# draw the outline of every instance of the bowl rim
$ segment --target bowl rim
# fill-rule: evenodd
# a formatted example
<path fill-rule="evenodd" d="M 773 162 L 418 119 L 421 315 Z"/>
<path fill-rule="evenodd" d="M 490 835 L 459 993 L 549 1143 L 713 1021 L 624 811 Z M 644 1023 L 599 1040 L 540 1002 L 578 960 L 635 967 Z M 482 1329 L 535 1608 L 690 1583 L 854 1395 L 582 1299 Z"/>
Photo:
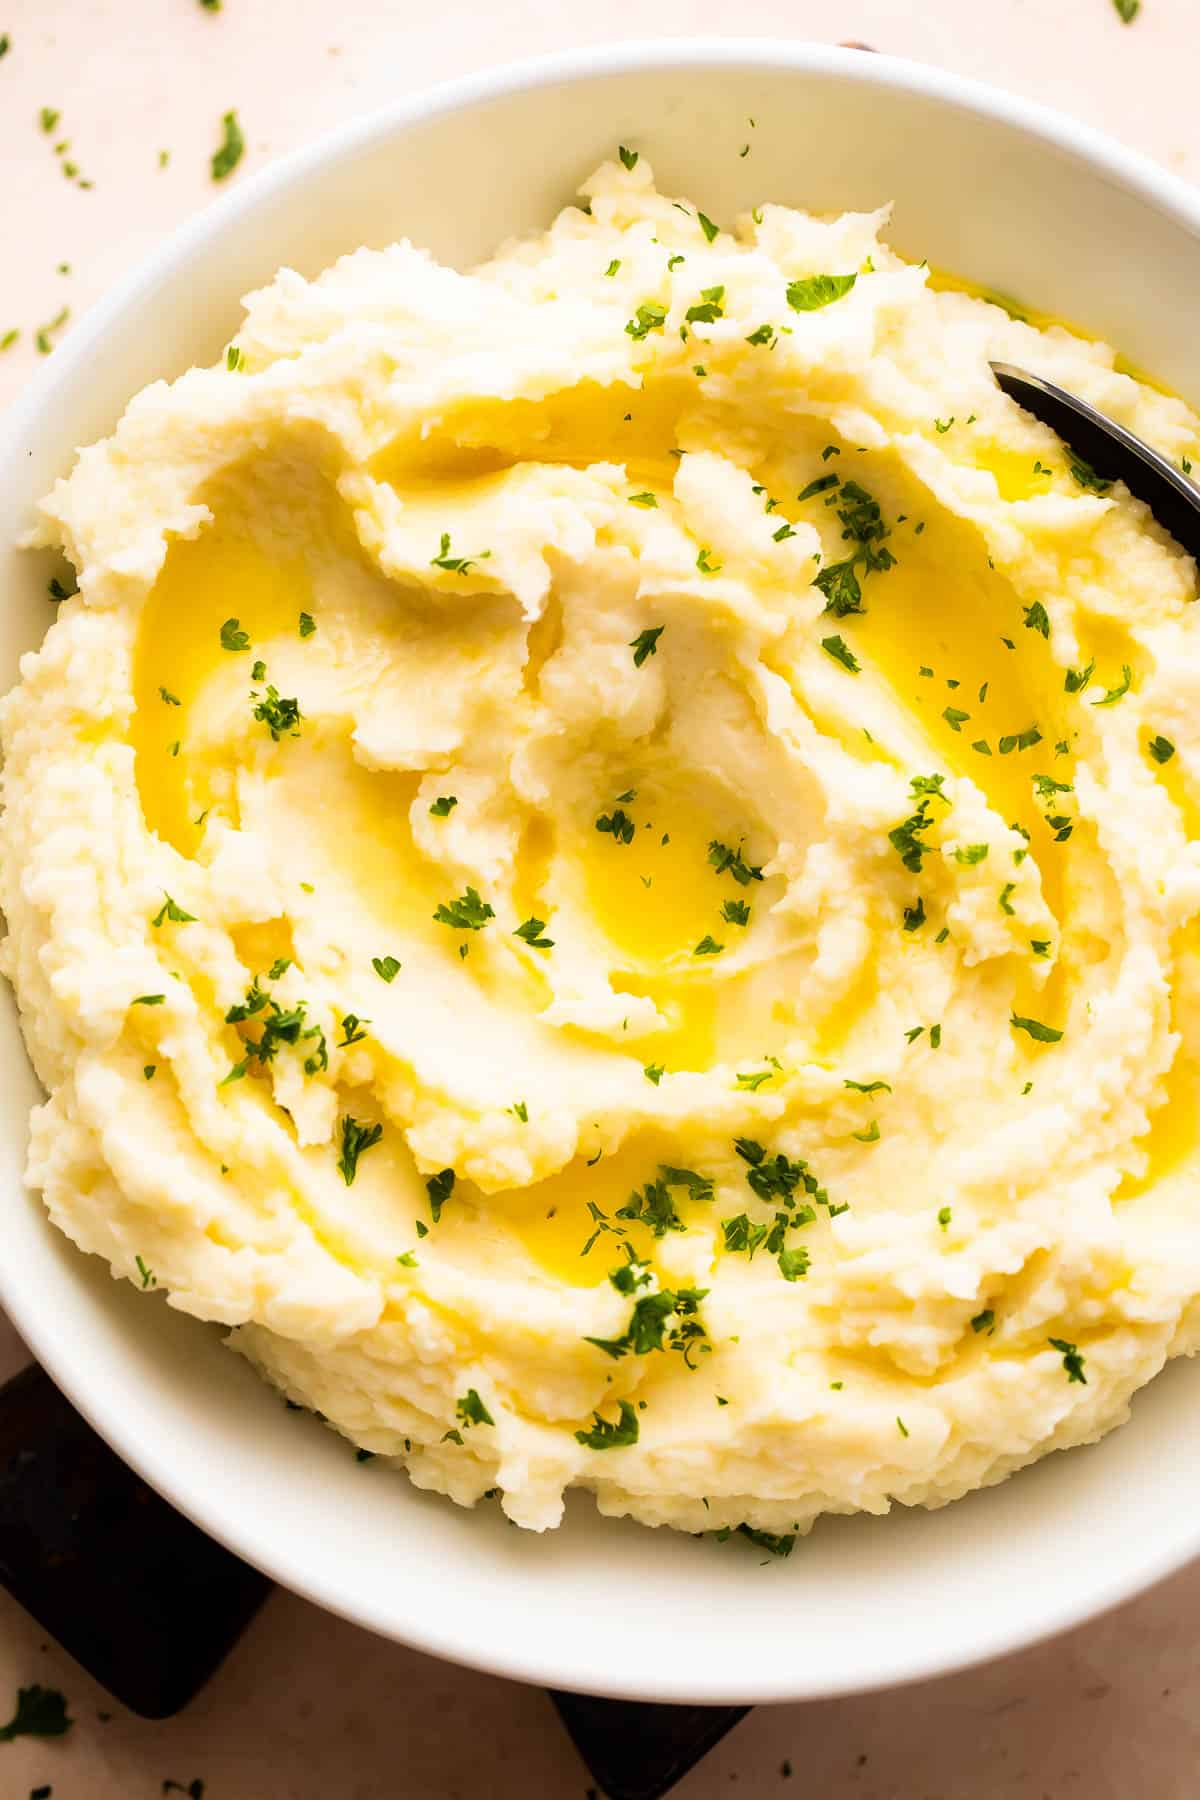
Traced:
<path fill-rule="evenodd" d="M 0 419 L 0 468 L 17 466 L 28 432 L 76 378 L 131 303 L 169 274 L 174 264 L 219 238 L 225 227 L 304 179 L 309 171 L 425 121 L 551 85 L 657 69 L 676 73 L 730 65 L 830 76 L 868 86 L 897 89 L 1018 130 L 1093 166 L 1112 183 L 1191 232 L 1200 248 L 1200 191 L 1147 156 L 1060 111 L 967 76 L 891 55 L 796 38 L 706 36 L 692 40 L 656 37 L 565 49 L 513 61 L 428 86 L 335 127 L 248 176 L 189 218 L 97 301 Z M 616 1671 L 611 1680 L 558 1668 L 552 1644 L 532 1651 L 501 1634 L 484 1642 L 457 1625 L 455 1609 L 398 1623 L 384 1605 L 354 1604 L 325 1579 L 319 1558 L 304 1563 L 274 1550 L 268 1538 L 221 1501 L 219 1483 L 203 1489 L 178 1476 L 169 1446 L 157 1444 L 88 1377 L 86 1360 L 67 1349 L 51 1318 L 5 1258 L 0 1260 L 0 1301 L 34 1356 L 85 1419 L 148 1484 L 207 1534 L 289 1590 L 316 1605 L 389 1640 L 464 1667 L 522 1682 L 627 1698 L 710 1705 L 775 1703 L 869 1692 L 955 1673 L 1044 1641 L 1131 1599 L 1186 1565 L 1200 1552 L 1200 1517 L 1188 1539 L 1146 1551 L 1137 1565 L 1115 1575 L 1094 1567 L 1091 1581 L 1065 1590 L 1023 1626 L 975 1630 L 959 1649 L 922 1650 L 915 1641 L 887 1673 L 798 1681 L 794 1673 L 766 1687 L 691 1670 L 685 1683 L 666 1678 L 661 1693 L 633 1692 Z"/>

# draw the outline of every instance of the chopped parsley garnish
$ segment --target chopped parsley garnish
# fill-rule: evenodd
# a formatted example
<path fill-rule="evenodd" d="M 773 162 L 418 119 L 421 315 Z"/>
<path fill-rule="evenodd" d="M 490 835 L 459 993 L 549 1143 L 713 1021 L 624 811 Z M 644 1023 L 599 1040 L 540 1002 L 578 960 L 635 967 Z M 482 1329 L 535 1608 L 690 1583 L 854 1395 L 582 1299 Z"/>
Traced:
<path fill-rule="evenodd" d="M 914 777 L 910 783 L 910 789 L 914 798 L 921 795 L 916 811 L 888 833 L 889 842 L 900 856 L 904 867 L 915 873 L 921 872 L 923 858 L 930 847 L 922 841 L 924 833 L 931 829 L 934 822 L 929 811 L 933 798 L 947 799 L 940 789 L 945 778 L 939 774 L 926 777 Z"/>
<path fill-rule="evenodd" d="M 853 559 L 826 566 L 816 575 L 814 584 L 826 599 L 825 611 L 832 611 L 837 618 L 863 612 L 861 587 L 856 575 Z"/>
<path fill-rule="evenodd" d="M 626 1204 L 616 1210 L 616 1217 L 623 1220 L 639 1222 L 647 1226 L 655 1237 L 662 1237 L 669 1231 L 683 1232 L 685 1227 L 675 1207 L 669 1191 L 672 1184 L 666 1177 L 653 1182 L 649 1182 L 641 1189 L 635 1189 Z"/>
<path fill-rule="evenodd" d="M 942 1039 L 942 1027 L 940 1022 L 932 1025 L 929 1032 L 929 1040 L 931 1048 L 935 1050 L 940 1048 Z"/>
<path fill-rule="evenodd" d="M 1102 698 L 1091 703 L 1094 707 L 1105 707 L 1116 703 L 1128 693 L 1131 685 L 1132 677 L 1131 665 L 1125 664 L 1122 667 L 1122 679 L 1119 685 L 1108 690 Z"/>
<path fill-rule="evenodd" d="M 5 351 L 11 347 L 18 339 L 20 335 L 19 328 L 11 327 L 4 332 L 0 339 L 0 351 Z"/>
<path fill-rule="evenodd" d="M 689 1368 L 695 1367 L 691 1360 L 693 1352 L 706 1346 L 707 1332 L 698 1317 L 700 1303 L 707 1295 L 707 1290 L 690 1289 L 664 1290 L 637 1298 L 629 1322 L 621 1338 L 603 1339 L 589 1336 L 584 1339 L 617 1361 L 627 1354 L 644 1355 L 667 1349 L 679 1350 Z M 632 1262 L 609 1276 L 619 1291 L 633 1291 L 622 1284 L 626 1279 L 640 1285 L 644 1282 L 643 1265 Z M 664 1340 L 664 1329 L 672 1317 L 678 1321 Z"/>
<path fill-rule="evenodd" d="M 840 664 L 849 672 L 855 674 L 860 673 L 861 666 L 840 635 L 834 635 L 821 640 L 821 647 L 832 659 Z"/>
<path fill-rule="evenodd" d="M 1147 748 L 1153 760 L 1160 765 L 1167 763 L 1175 754 L 1175 746 L 1171 741 L 1160 735 L 1156 735 L 1148 744 Z"/>
<path fill-rule="evenodd" d="M 260 659 L 255 661 L 252 666 L 251 675 L 252 680 L 256 682 L 264 680 L 266 673 L 266 663 Z"/>
<path fill-rule="evenodd" d="M 754 1092 L 772 1078 L 773 1073 L 770 1069 L 756 1072 L 739 1072 L 735 1074 L 736 1085 L 741 1089 Z"/>
<path fill-rule="evenodd" d="M 763 881 L 762 867 L 745 863 L 740 846 L 735 850 L 717 840 L 711 840 L 708 847 L 708 861 L 717 874 L 729 873 L 739 885 L 746 886 L 753 881 Z"/>
<path fill-rule="evenodd" d="M 874 1143 L 880 1140 L 881 1133 L 878 1119 L 872 1119 L 869 1125 L 865 1130 L 852 1133 L 851 1136 L 856 1140 L 863 1143 Z"/>
<path fill-rule="evenodd" d="M 770 1228 L 767 1224 L 754 1222 L 744 1213 L 721 1221 L 724 1248 L 727 1252 L 746 1254 L 751 1260 L 768 1235 Z"/>
<path fill-rule="evenodd" d="M 547 950 L 553 947 L 554 941 L 543 935 L 546 922 L 532 915 L 517 927 L 513 934 L 519 937 L 532 948 Z"/>
<path fill-rule="evenodd" d="M 298 727 L 301 717 L 298 699 L 281 697 L 274 685 L 267 685 L 265 698 L 258 700 L 253 709 L 253 717 L 266 725 L 273 740 L 278 742 L 284 733 L 299 737 Z"/>
<path fill-rule="evenodd" d="M 905 932 L 912 933 L 919 929 L 926 921 L 927 917 L 922 896 L 918 896 L 915 905 L 903 909 L 903 928 Z"/>
<path fill-rule="evenodd" d="M 785 1558 L 791 1554 L 796 1541 L 795 1533 L 779 1535 L 759 1530 L 744 1523 L 736 1527 L 736 1534 L 747 1539 L 750 1543 L 776 1557 Z M 713 1533 L 718 1542 L 724 1542 L 734 1535 L 733 1529 L 725 1527 Z"/>
<path fill-rule="evenodd" d="M 179 707 L 183 704 L 180 699 L 164 686 L 160 686 L 158 691 L 163 702 L 168 705 Z"/>
<path fill-rule="evenodd" d="M 800 1246 L 795 1248 L 783 1247 L 778 1251 L 778 1264 L 783 1278 L 790 1283 L 806 1276 L 811 1265 L 810 1254 L 806 1247 Z"/>
<path fill-rule="evenodd" d="M 249 634 L 240 629 L 240 622 L 235 616 L 225 620 L 220 629 L 220 642 L 223 649 L 230 652 L 239 652 L 247 650 L 250 646 Z"/>
<path fill-rule="evenodd" d="M 722 284 L 701 291 L 701 300 L 689 307 L 685 314 L 685 321 L 690 324 L 699 323 L 711 323 L 723 317 L 723 302 L 725 289 Z"/>
<path fill-rule="evenodd" d="M 634 317 L 627 322 L 624 328 L 626 333 L 636 341 L 644 340 L 651 331 L 661 331 L 665 323 L 667 312 L 667 308 L 656 302 L 647 301 L 638 306 Z"/>
<path fill-rule="evenodd" d="M 1052 1336 L 1047 1342 L 1062 1356 L 1064 1370 L 1067 1374 L 1069 1383 L 1087 1384 L 1087 1379 L 1084 1371 L 1085 1359 L 1073 1342 Z"/>
<path fill-rule="evenodd" d="M 1095 660 L 1093 657 L 1082 670 L 1068 669 L 1065 677 L 1064 688 L 1067 693 L 1074 694 L 1081 692 L 1088 686 L 1095 668 Z"/>
<path fill-rule="evenodd" d="M 237 346 L 232 344 L 227 347 L 226 356 L 226 368 L 228 372 L 238 372 L 244 367 L 245 359 L 242 350 Z"/>
<path fill-rule="evenodd" d="M 710 549 L 706 545 L 699 550 L 696 560 L 696 568 L 705 575 L 714 575 L 720 572 L 722 565 L 712 562 Z"/>
<path fill-rule="evenodd" d="M 988 1308 L 973 1316 L 970 1321 L 972 1330 L 977 1334 L 989 1330 L 994 1326 L 994 1313 L 993 1309 Z"/>
<path fill-rule="evenodd" d="M 798 493 L 797 498 L 798 503 L 802 503 L 815 496 L 839 484 L 839 477 L 834 473 L 829 473 L 823 476 L 814 478 Z"/>
<path fill-rule="evenodd" d="M 143 1075 L 145 1080 L 149 1081 L 153 1079 L 156 1073 L 156 1064 L 148 1064 L 143 1067 Z"/>
<path fill-rule="evenodd" d="M 178 905 L 169 894 L 164 894 L 164 904 L 153 918 L 151 922 L 154 927 L 161 927 L 164 921 L 177 922 L 196 922 L 196 916 L 191 914 Z"/>
<path fill-rule="evenodd" d="M 711 935 L 706 934 L 696 945 L 692 951 L 693 956 L 710 956 L 722 953 L 725 946 L 715 941 Z"/>
<path fill-rule="evenodd" d="M 427 1193 L 429 1198 L 432 1218 L 435 1224 L 439 1222 L 443 1207 L 452 1194 L 456 1183 L 456 1174 L 452 1168 L 446 1168 L 426 1180 Z"/>
<path fill-rule="evenodd" d="M 935 419 L 934 424 L 935 431 L 940 435 L 944 435 L 948 432 L 955 422 L 954 415 L 947 420 Z"/>
<path fill-rule="evenodd" d="M 279 980 L 292 964 L 292 958 L 277 958 L 268 971 L 268 978 L 272 980 Z"/>
<path fill-rule="evenodd" d="M 477 562 L 491 555 L 490 551 L 480 552 L 478 557 L 469 557 L 455 556 L 451 554 L 450 533 L 444 532 L 440 535 L 438 555 L 431 559 L 431 565 L 453 573 L 466 574 Z"/>
<path fill-rule="evenodd" d="M 348 1047 L 362 1040 L 368 1035 L 365 1027 L 370 1024 L 371 1020 L 363 1020 L 353 1013 L 349 1013 L 341 1019 L 341 1025 L 345 1035 L 342 1040 L 338 1041 L 337 1047 Z"/>
<path fill-rule="evenodd" d="M 1009 882 L 1004 885 L 999 896 L 999 908 L 1008 915 L 1013 915 L 1015 910 L 1011 903 L 1011 896 L 1015 889 L 1015 883 Z"/>
<path fill-rule="evenodd" d="M 764 346 L 771 347 L 777 339 L 777 334 L 774 327 L 769 323 L 763 323 L 752 332 L 745 337 L 745 341 L 752 346 Z"/>
<path fill-rule="evenodd" d="M 646 660 L 657 653 L 658 641 L 664 630 L 664 625 L 651 628 L 647 628 L 640 632 L 635 639 L 630 641 L 630 646 L 634 652 L 633 660 L 635 668 L 640 668 Z"/>
<path fill-rule="evenodd" d="M 452 795 L 444 795 L 436 798 L 429 808 L 430 816 L 446 818 L 458 803 L 457 797 Z"/>
<path fill-rule="evenodd" d="M 621 264 L 620 259 L 614 258 L 609 263 L 604 272 L 604 276 L 610 278 L 614 277 L 619 270 Z"/>
<path fill-rule="evenodd" d="M 154 1006 L 163 1004 L 165 1000 L 165 994 L 147 994 L 136 997 L 129 1003 L 132 1005 L 139 1005 Z"/>
<path fill-rule="evenodd" d="M 750 908 L 747 902 L 736 900 L 726 900 L 723 904 L 721 910 L 721 916 L 726 922 L 731 923 L 744 927 L 748 925 L 750 917 Z"/>
<path fill-rule="evenodd" d="M 507 1109 L 522 1123 L 528 1123 L 528 1111 L 527 1104 L 522 1101 L 514 1103 L 511 1108 Z"/>
<path fill-rule="evenodd" d="M 308 638 L 316 632 L 317 628 L 316 623 L 311 614 L 301 610 L 298 619 L 298 626 L 299 636 L 303 639 Z"/>
<path fill-rule="evenodd" d="M 139 1253 L 135 1258 L 135 1262 L 140 1279 L 142 1289 L 145 1290 L 157 1284 L 154 1272 L 144 1261 Z"/>
<path fill-rule="evenodd" d="M 631 151 L 621 144 L 618 148 L 620 161 L 627 171 L 632 171 L 639 159 L 639 152 Z"/>
<path fill-rule="evenodd" d="M 1026 627 L 1039 633 L 1043 638 L 1048 639 L 1050 634 L 1050 624 L 1049 617 L 1043 604 L 1039 601 L 1035 601 L 1028 607 L 1023 609 L 1023 619 Z"/>
<path fill-rule="evenodd" d="M 74 1723 L 67 1713 L 67 1702 L 62 1692 L 36 1684 L 19 1688 L 14 1716 L 8 1723 L 0 1727 L 0 1742 L 9 1742 L 21 1736 L 42 1737 L 64 1736 Z"/>
<path fill-rule="evenodd" d="M 897 1414 L 896 1419 L 896 1424 L 901 1435 L 907 1439 L 910 1434 L 901 1417 Z"/>
<path fill-rule="evenodd" d="M 619 1405 L 619 1419 L 615 1422 L 605 1421 L 598 1411 L 593 1414 L 593 1426 L 587 1430 L 576 1431 L 574 1435 L 577 1441 L 586 1447 L 598 1451 L 630 1446 L 638 1441 L 639 1429 L 636 1411 L 628 1400 L 620 1400 Z"/>
<path fill-rule="evenodd" d="M 634 821 L 620 808 L 616 807 L 611 814 L 602 814 L 595 820 L 595 828 L 598 832 L 612 836 L 615 842 L 626 845 L 632 843 L 635 833 Z"/>
<path fill-rule="evenodd" d="M 341 1121 L 341 1154 L 336 1164 L 347 1186 L 353 1185 L 360 1156 L 380 1141 L 383 1135 L 383 1126 L 379 1123 L 368 1125 L 345 1114 Z"/>
<path fill-rule="evenodd" d="M 697 217 L 707 241 L 711 244 L 718 234 L 720 228 L 706 215 L 701 211 L 697 211 Z"/>
<path fill-rule="evenodd" d="M 1049 1044 L 1059 1042 L 1063 1036 L 1063 1032 L 1032 1018 L 1024 1017 L 1013 1013 L 1010 1018 L 1011 1028 L 1023 1030 L 1036 1041 Z"/>
<path fill-rule="evenodd" d="M 969 720 L 971 715 L 967 712 L 947 705 L 943 712 L 942 717 L 950 726 L 953 731 L 960 732 L 963 723 Z"/>
<path fill-rule="evenodd" d="M 629 503 L 646 509 L 657 508 L 658 503 L 656 495 L 652 492 L 647 490 L 628 496 Z"/>
<path fill-rule="evenodd" d="M 940 1228 L 944 1230 L 948 1228 L 952 1218 L 952 1212 L 951 1208 L 947 1206 L 943 1206 L 939 1211 L 937 1215 L 937 1221 Z"/>
<path fill-rule="evenodd" d="M 1036 724 L 1020 732 L 1003 736 L 999 740 L 998 747 L 1000 755 L 1005 755 L 1030 748 L 1042 741 L 1042 735 Z"/>
<path fill-rule="evenodd" d="M 643 1073 L 646 1079 L 656 1086 L 660 1084 L 665 1071 L 665 1066 L 651 1063 L 644 1066 Z"/>
<path fill-rule="evenodd" d="M 475 888 L 468 884 L 462 896 L 446 904 L 439 905 L 433 915 L 434 920 L 457 930 L 480 931 L 495 914 L 491 905 L 483 901 Z"/>
<path fill-rule="evenodd" d="M 1069 472 L 1079 486 L 1086 490 L 1101 494 L 1106 492 L 1112 487 L 1112 481 L 1100 476 L 1092 466 L 1074 452 L 1068 449 L 1067 455 Z M 1127 4 L 1129 0 L 1122 0 Z"/>
<path fill-rule="evenodd" d="M 463 1426 L 468 1427 L 479 1425 L 494 1426 L 495 1421 L 476 1390 L 472 1387 L 456 1402 L 456 1416 Z"/>
<path fill-rule="evenodd" d="M 222 143 L 211 158 L 211 176 L 214 181 L 220 181 L 228 177 L 240 162 L 245 148 L 245 140 L 234 110 L 224 113 L 222 121 L 223 133 Z"/>
<path fill-rule="evenodd" d="M 966 866 L 973 866 L 977 865 L 987 858 L 989 847 L 987 843 L 962 846 L 955 849 L 954 855 L 957 862 Z"/>
<path fill-rule="evenodd" d="M 863 1095 L 870 1096 L 880 1092 L 893 1092 L 891 1085 L 880 1079 L 865 1083 L 846 1078 L 843 1085 L 848 1089 L 857 1092 Z"/>
<path fill-rule="evenodd" d="M 812 311 L 820 309 L 844 296 L 852 290 L 857 280 L 855 272 L 845 275 L 819 274 L 796 280 L 788 284 L 786 294 L 788 304 L 794 311 Z"/>

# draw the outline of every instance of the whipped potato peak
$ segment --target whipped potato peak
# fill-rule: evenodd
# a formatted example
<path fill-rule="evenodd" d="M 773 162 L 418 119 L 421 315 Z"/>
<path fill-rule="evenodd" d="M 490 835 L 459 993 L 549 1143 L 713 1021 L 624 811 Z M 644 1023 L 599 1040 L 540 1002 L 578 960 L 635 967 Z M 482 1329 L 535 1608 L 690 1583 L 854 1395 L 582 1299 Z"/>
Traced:
<path fill-rule="evenodd" d="M 994 386 L 991 358 L 1037 368 L 1189 466 L 1200 424 L 1099 344 L 937 279 L 887 247 L 887 210 L 826 220 L 772 204 L 724 221 L 658 191 L 645 159 L 623 148 L 549 228 L 462 275 L 407 243 L 349 254 L 311 283 L 288 269 L 255 294 L 222 362 L 147 388 L 44 500 L 32 543 L 62 547 L 79 581 L 3 705 L 2 956 L 47 1100 L 33 1114 L 28 1176 L 60 1229 L 150 1296 L 217 1324 L 282 1393 L 424 1487 L 544 1530 L 577 1485 L 605 1512 L 789 1549 L 821 1513 L 943 1503 L 1122 1421 L 1134 1391 L 1197 1339 L 1200 1060 L 1200 632 L 1195 565 L 1121 486 L 1106 483 Z"/>

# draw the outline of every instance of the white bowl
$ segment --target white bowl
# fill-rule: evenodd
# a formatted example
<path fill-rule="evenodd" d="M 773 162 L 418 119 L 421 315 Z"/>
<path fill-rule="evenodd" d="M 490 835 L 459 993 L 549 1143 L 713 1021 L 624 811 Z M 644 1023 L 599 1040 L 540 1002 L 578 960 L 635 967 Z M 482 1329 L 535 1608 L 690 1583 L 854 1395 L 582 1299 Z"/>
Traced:
<path fill-rule="evenodd" d="M 557 1535 L 522 1535 L 486 1506 L 473 1514 L 416 1492 L 403 1477 L 356 1463 L 346 1445 L 281 1402 L 209 1329 L 118 1283 L 51 1229 L 21 1180 L 28 1107 L 38 1098 L 8 994 L 0 1012 L 0 1180 L 5 1201 L 0 1297 L 36 1355 L 88 1419 L 149 1482 L 214 1536 L 288 1586 L 374 1630 L 434 1653 L 518 1678 L 615 1696 L 682 1702 L 755 1702 L 832 1695 L 944 1672 L 1071 1625 L 1175 1569 L 1200 1548 L 1200 1381 L 1178 1364 L 1138 1397 L 1131 1423 L 1093 1449 L 1071 1451 L 941 1512 L 824 1521 L 787 1563 L 763 1563 L 741 1540 L 722 1545 L 602 1520 L 580 1499 Z M 10 546 L 76 447 L 110 430 L 127 398 L 151 379 L 215 357 L 237 326 L 239 296 L 286 263 L 311 275 L 343 251 L 405 235 L 459 266 L 485 256 L 503 236 L 543 226 L 619 140 L 645 151 L 666 191 L 687 193 L 722 221 L 765 198 L 823 211 L 896 203 L 893 240 L 900 250 L 1017 296 L 1104 336 L 1194 402 L 1200 399 L 1200 342 L 1193 305 L 1200 274 L 1200 199 L 1175 179 L 1078 125 L 943 73 L 861 53 L 795 44 L 729 41 L 643 44 L 563 55 L 453 84 L 349 126 L 239 186 L 175 237 L 75 329 L 7 421 L 0 442 L 0 545 Z M 4 549 L 0 688 L 47 624 L 45 560 Z"/>

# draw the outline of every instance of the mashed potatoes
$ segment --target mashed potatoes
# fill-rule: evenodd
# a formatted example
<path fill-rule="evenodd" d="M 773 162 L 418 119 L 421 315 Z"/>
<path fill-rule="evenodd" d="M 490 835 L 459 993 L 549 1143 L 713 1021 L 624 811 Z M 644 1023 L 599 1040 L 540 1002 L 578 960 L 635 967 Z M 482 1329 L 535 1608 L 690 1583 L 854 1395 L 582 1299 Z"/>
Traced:
<path fill-rule="evenodd" d="M 772 205 L 727 223 L 657 194 L 644 159 L 603 167 L 552 228 L 463 277 L 407 245 L 349 256 L 311 284 L 286 270 L 256 295 L 225 362 L 149 388 L 44 502 L 37 541 L 65 547 L 80 582 L 3 707 L 5 963 L 48 1101 L 34 1112 L 28 1173 L 61 1230 L 138 1287 L 231 1330 L 231 1344 L 353 1442 L 465 1505 L 491 1493 L 521 1526 L 554 1526 L 570 1485 L 591 1489 L 601 1510 L 693 1531 L 744 1525 L 779 1550 L 823 1512 L 944 1502 L 1121 1421 L 1133 1391 L 1196 1340 L 1200 1063 L 1200 642 L 1194 565 L 1122 488 L 1106 485 L 994 387 L 989 357 L 1047 372 L 1183 461 L 1198 451 L 1196 418 L 1063 328 L 1038 329 L 896 257 L 879 239 L 885 213 L 824 221 Z"/>

